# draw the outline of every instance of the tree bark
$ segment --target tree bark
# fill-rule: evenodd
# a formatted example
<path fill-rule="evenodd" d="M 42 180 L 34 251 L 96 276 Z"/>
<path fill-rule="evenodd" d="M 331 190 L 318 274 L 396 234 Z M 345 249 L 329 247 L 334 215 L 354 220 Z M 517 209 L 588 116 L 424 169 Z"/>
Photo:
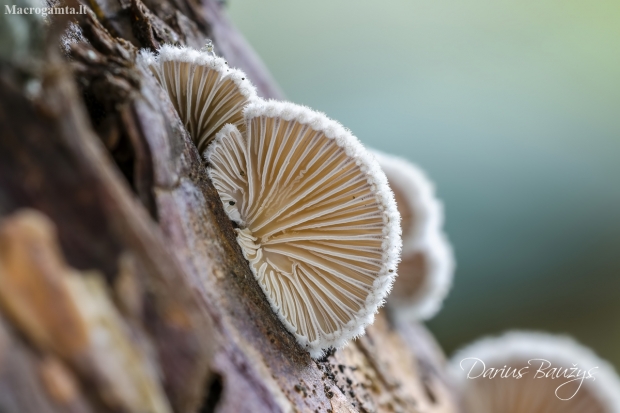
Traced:
<path fill-rule="evenodd" d="M 91 0 L 61 39 L 67 17 L 54 16 L 45 37 L 35 38 L 28 58 L 4 51 L 0 63 L 0 402 L 0 413 L 78 412 L 453 412 L 457 409 L 444 374 L 444 357 L 422 325 L 393 325 L 383 310 L 365 336 L 319 361 L 312 361 L 275 317 L 243 257 L 217 193 L 205 173 L 204 164 L 168 98 L 152 76 L 134 65 L 138 48 L 157 49 L 163 42 L 200 47 L 211 37 L 219 54 L 248 74 L 263 97 L 282 98 L 282 94 L 258 58 L 224 16 L 217 1 L 167 0 Z"/>

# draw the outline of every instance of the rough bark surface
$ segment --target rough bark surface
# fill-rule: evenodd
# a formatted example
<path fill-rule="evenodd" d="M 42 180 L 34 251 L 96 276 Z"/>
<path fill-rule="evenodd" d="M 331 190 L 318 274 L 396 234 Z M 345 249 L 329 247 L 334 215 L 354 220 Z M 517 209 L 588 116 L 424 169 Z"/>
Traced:
<path fill-rule="evenodd" d="M 219 54 L 248 74 L 264 97 L 280 98 L 282 94 L 240 34 L 232 28 L 215 0 L 93 0 L 84 4 L 89 14 L 77 16 L 69 37 L 58 39 L 67 21 L 53 19 L 39 52 L 26 62 L 3 55 L 0 70 L 0 413 L 83 412 L 454 412 L 456 408 L 444 377 L 442 353 L 421 325 L 393 325 L 383 311 L 365 336 L 319 361 L 312 361 L 271 311 L 236 242 L 234 231 L 204 170 L 204 164 L 168 98 L 152 76 L 134 65 L 138 48 L 155 49 L 165 42 L 199 47 L 211 37 Z"/>

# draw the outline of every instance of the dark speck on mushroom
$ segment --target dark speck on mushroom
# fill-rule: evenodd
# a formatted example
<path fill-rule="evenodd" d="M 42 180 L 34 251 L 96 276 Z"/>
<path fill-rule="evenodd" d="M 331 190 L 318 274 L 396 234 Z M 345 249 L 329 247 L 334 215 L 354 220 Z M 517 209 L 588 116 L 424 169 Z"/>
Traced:
<path fill-rule="evenodd" d="M 229 205 L 233 206 L 234 204 L 235 206 L 235 201 L 229 201 Z"/>

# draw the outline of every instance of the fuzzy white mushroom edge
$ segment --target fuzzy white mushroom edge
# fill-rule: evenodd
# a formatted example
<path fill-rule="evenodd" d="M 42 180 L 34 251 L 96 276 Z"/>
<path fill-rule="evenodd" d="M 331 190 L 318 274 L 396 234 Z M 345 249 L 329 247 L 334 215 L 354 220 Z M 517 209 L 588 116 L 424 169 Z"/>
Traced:
<path fill-rule="evenodd" d="M 443 204 L 435 197 L 435 187 L 424 171 L 407 160 L 397 156 L 385 153 L 375 149 L 371 149 L 373 154 L 394 188 L 399 188 L 415 215 L 413 228 L 408 230 L 408 236 L 403 238 L 403 254 L 415 251 L 424 241 L 426 234 L 440 231 L 444 223 L 444 217 Z"/>
<path fill-rule="evenodd" d="M 211 54 L 207 52 L 198 50 L 185 46 L 176 46 L 165 44 L 155 53 L 147 49 L 142 49 L 138 54 L 137 62 L 147 67 L 159 68 L 159 64 L 164 62 L 171 61 L 185 62 L 201 66 L 206 66 L 223 74 L 230 78 L 237 86 L 242 94 L 249 99 L 254 99 L 256 96 L 256 88 L 251 82 L 243 71 L 239 69 L 229 67 L 227 61 L 223 58 Z"/>
<path fill-rule="evenodd" d="M 405 264 L 416 255 L 423 256 L 425 274 L 421 284 L 412 296 L 390 295 L 388 301 L 392 308 L 394 317 L 403 323 L 412 320 L 428 320 L 438 313 L 452 285 L 456 265 L 453 249 L 443 229 L 444 221 L 444 210 L 442 202 L 437 198 L 433 182 L 421 168 L 406 159 L 374 149 L 372 153 L 385 173 L 394 192 L 400 196 L 405 205 L 397 205 L 402 214 L 401 223 L 410 227 L 403 227 L 403 240 L 402 261 L 399 271 L 400 277 L 396 282 L 397 289 L 409 280 L 407 271 L 413 271 Z M 408 224 L 407 216 L 411 217 Z"/>
<path fill-rule="evenodd" d="M 425 241 L 419 248 L 419 252 L 424 254 L 429 275 L 425 279 L 414 297 L 402 300 L 390 296 L 390 301 L 397 309 L 393 315 L 401 322 L 413 320 L 428 320 L 432 318 L 441 310 L 444 301 L 451 289 L 456 266 L 453 249 L 443 232 L 431 232 L 425 237 Z"/>

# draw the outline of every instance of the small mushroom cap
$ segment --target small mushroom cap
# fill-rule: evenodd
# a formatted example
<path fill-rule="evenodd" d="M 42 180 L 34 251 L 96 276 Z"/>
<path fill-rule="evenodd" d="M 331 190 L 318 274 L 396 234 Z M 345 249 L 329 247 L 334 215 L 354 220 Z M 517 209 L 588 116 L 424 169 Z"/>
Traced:
<path fill-rule="evenodd" d="M 451 288 L 455 266 L 455 262 L 453 252 L 449 242 L 441 231 L 431 231 L 420 244 L 417 250 L 403 255 L 397 271 L 399 275 L 395 282 L 394 288 L 388 298 L 389 304 L 393 311 L 393 315 L 401 321 L 416 320 L 427 320 L 431 318 L 441 309 L 443 302 Z"/>
<path fill-rule="evenodd" d="M 191 48 L 163 45 L 156 54 L 143 49 L 138 56 L 138 63 L 143 65 L 151 71 L 168 94 L 179 115 L 200 153 L 204 151 L 220 129 L 226 124 L 232 124 L 245 131 L 243 108 L 256 97 L 256 90 L 243 72 L 237 69 L 230 68 L 225 60 L 207 51 L 199 51 Z"/>
<path fill-rule="evenodd" d="M 443 223 L 443 207 L 440 201 L 436 198 L 434 186 L 425 173 L 415 165 L 402 158 L 373 150 L 374 155 L 385 173 L 396 199 L 397 207 L 401 215 L 403 242 L 402 260 L 397 271 L 399 275 L 395 282 L 394 288 L 388 298 L 388 302 L 394 316 L 401 321 L 431 319 L 441 308 L 442 304 L 450 289 L 455 268 L 455 262 L 452 248 L 442 229 Z"/>
<path fill-rule="evenodd" d="M 238 242 L 272 308 L 284 325 L 310 353 L 312 357 L 320 357 L 326 348 L 343 346 L 346 341 L 363 333 L 365 327 L 372 322 L 394 280 L 401 246 L 399 215 L 385 176 L 372 156 L 347 129 L 322 114 L 294 104 L 274 101 L 254 101 L 245 110 L 247 133 L 243 136 L 233 125 L 227 125 L 204 154 L 209 164 L 208 172 L 220 196 L 228 216 L 239 225 Z"/>
<path fill-rule="evenodd" d="M 372 152 L 385 174 L 391 188 L 394 193 L 398 209 L 401 215 L 401 219 L 403 246 L 403 255 L 416 251 L 429 232 L 438 231 L 443 225 L 443 207 L 440 201 L 436 198 L 434 185 L 424 171 L 406 159 L 373 149 Z"/>
<path fill-rule="evenodd" d="M 612 366 L 597 356 L 589 349 L 569 338 L 542 333 L 520 332 L 508 332 L 502 336 L 482 339 L 457 352 L 450 361 L 450 369 L 458 389 L 466 413 L 535 413 L 539 412 L 552 413 L 620 413 L 620 381 Z M 481 377 L 470 379 L 481 373 L 482 369 L 504 369 L 503 374 L 510 377 L 502 378 L 500 370 L 493 379 Z M 523 368 L 523 376 L 519 380 L 509 374 Z M 588 377 L 589 370 L 593 377 L 582 381 L 579 377 Z M 481 363 L 473 365 L 476 359 L 484 361 L 484 368 Z M 545 359 L 548 363 L 541 367 Z"/>

